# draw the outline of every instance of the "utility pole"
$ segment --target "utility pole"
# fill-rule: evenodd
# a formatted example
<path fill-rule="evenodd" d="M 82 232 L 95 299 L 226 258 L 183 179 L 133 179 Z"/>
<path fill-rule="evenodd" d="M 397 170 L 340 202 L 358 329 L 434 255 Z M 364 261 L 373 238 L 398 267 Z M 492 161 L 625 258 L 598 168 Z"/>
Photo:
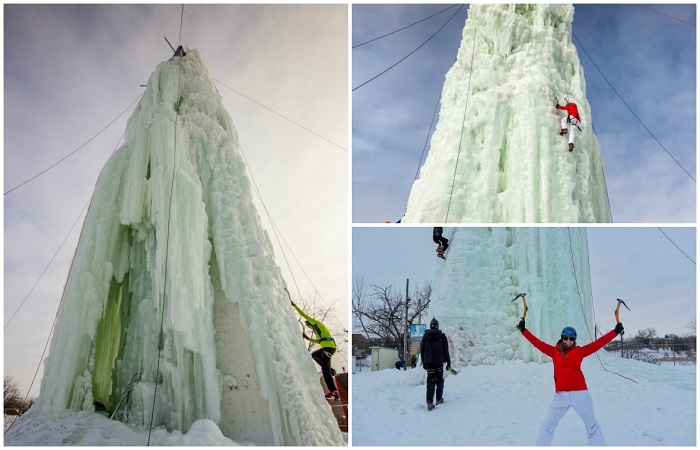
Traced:
<path fill-rule="evenodd" d="M 409 294 L 409 279 L 407 279 L 406 284 L 406 295 L 404 325 L 404 340 L 403 351 L 404 371 L 406 370 L 407 364 L 407 356 L 408 334 L 408 306 L 410 301 Z"/>

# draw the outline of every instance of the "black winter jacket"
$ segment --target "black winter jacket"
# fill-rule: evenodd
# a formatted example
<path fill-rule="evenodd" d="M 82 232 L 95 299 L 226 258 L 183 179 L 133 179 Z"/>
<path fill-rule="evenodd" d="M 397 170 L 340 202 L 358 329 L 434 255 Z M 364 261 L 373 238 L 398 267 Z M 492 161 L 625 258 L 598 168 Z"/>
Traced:
<path fill-rule="evenodd" d="M 428 363 L 441 364 L 445 362 L 450 366 L 450 359 L 448 341 L 446 336 L 440 329 L 428 329 L 425 333 L 422 339 L 420 347 L 421 361 L 422 359 L 423 364 Z"/>

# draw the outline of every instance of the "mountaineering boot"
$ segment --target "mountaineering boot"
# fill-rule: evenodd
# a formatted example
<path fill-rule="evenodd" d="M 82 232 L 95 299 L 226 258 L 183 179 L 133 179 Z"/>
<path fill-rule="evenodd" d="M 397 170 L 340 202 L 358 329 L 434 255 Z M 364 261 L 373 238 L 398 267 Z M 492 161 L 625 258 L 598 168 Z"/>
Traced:
<path fill-rule="evenodd" d="M 339 395 L 337 391 L 333 391 L 326 394 L 325 393 L 325 398 L 328 400 L 338 400 L 340 399 Z"/>
<path fill-rule="evenodd" d="M 439 398 L 438 400 L 437 398 L 436 405 L 443 404 L 444 402 L 444 398 Z"/>
<path fill-rule="evenodd" d="M 569 129 L 562 129 L 559 134 L 561 135 L 559 136 L 567 134 L 568 130 Z"/>
<path fill-rule="evenodd" d="M 431 401 L 428 401 L 427 404 L 428 411 L 430 411 L 434 409 L 435 408 L 435 404 Z"/>
<path fill-rule="evenodd" d="M 574 148 L 574 144 L 573 143 L 569 143 L 569 152 L 572 152 Z"/>

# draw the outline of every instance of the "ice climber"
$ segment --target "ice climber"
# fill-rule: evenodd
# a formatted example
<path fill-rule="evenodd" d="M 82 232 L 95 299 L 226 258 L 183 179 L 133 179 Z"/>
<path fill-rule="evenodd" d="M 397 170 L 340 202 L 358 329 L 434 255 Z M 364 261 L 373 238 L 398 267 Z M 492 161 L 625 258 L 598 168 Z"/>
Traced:
<path fill-rule="evenodd" d="M 336 351 L 336 345 L 327 327 L 321 322 L 312 318 L 306 314 L 290 299 L 291 304 L 305 320 L 305 325 L 313 331 L 316 337 L 314 338 L 307 336 L 305 332 L 302 333 L 303 338 L 321 346 L 311 354 L 312 358 L 321 368 L 323 377 L 329 393 L 324 396 L 328 399 L 338 400 L 340 398 L 333 377 L 331 363 L 332 356 Z"/>
<path fill-rule="evenodd" d="M 596 420 L 591 397 L 588 391 L 584 376 L 581 370 L 581 363 L 584 358 L 598 351 L 624 330 L 622 325 L 619 321 L 613 330 L 591 343 L 581 346 L 576 345 L 576 330 L 571 327 L 565 327 L 561 333 L 561 338 L 555 346 L 544 343 L 525 328 L 525 320 L 521 319 L 517 327 L 524 337 L 541 352 L 552 358 L 554 372 L 555 394 L 546 417 L 539 430 L 536 445 L 550 445 L 557 425 L 569 408 L 573 408 L 583 421 L 585 425 L 589 445 L 606 445 L 602 430 Z"/>
<path fill-rule="evenodd" d="M 443 231 L 443 227 L 433 227 L 433 240 L 438 246 L 436 250 L 438 256 L 444 259 L 444 253 L 447 249 L 449 245 L 448 244 L 448 239 L 442 236 Z"/>
<path fill-rule="evenodd" d="M 576 103 L 567 101 L 565 106 L 560 106 L 557 98 L 556 101 L 556 107 L 567 112 L 566 116 L 562 118 L 560 135 L 569 134 L 569 151 L 572 152 L 574 148 L 575 134 L 575 130 L 581 121 Z"/>
<path fill-rule="evenodd" d="M 447 362 L 447 371 L 451 370 L 451 365 L 448 341 L 446 336 L 439 328 L 439 322 L 433 317 L 430 323 L 430 329 L 424 333 L 420 346 L 420 351 L 422 366 L 427 371 L 426 394 L 426 399 L 428 411 L 434 409 L 436 404 L 441 404 L 444 402 L 443 393 L 444 384 L 443 371 L 443 364 Z M 436 403 L 432 403 L 434 395 L 436 399 Z"/>

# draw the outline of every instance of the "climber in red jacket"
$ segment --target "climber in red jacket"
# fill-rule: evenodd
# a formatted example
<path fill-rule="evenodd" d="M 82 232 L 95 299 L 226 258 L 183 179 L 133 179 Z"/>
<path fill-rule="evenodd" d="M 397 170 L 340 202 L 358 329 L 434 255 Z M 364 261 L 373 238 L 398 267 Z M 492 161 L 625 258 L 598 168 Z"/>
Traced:
<path fill-rule="evenodd" d="M 567 112 L 566 116 L 562 118 L 560 136 L 569 133 L 569 151 L 572 152 L 574 147 L 575 133 L 575 129 L 581 121 L 576 103 L 568 101 L 565 106 L 560 106 L 557 98 L 556 100 L 556 107 Z"/>
<path fill-rule="evenodd" d="M 583 358 L 595 353 L 621 333 L 624 329 L 620 321 L 616 324 L 615 329 L 593 342 L 582 346 L 576 346 L 576 330 L 570 326 L 562 329 L 561 338 L 556 345 L 550 345 L 543 342 L 536 337 L 525 328 L 525 322 L 523 318 L 517 326 L 525 338 L 542 353 L 552 358 L 554 372 L 555 394 L 547 415 L 540 429 L 536 445 L 550 445 L 556 428 L 560 420 L 569 408 L 573 408 L 582 419 L 586 427 L 589 445 L 605 445 L 604 437 L 601 429 L 596 420 L 592 402 L 581 368 Z"/>

